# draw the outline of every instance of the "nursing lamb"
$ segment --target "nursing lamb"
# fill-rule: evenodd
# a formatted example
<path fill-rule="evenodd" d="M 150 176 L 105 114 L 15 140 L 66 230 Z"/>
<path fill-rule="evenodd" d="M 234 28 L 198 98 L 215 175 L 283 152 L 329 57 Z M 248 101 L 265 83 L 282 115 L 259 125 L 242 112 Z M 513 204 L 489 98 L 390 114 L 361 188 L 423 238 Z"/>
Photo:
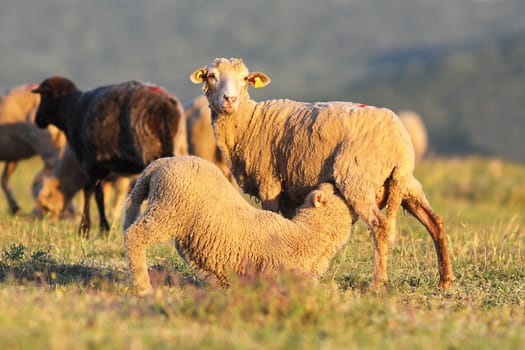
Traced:
<path fill-rule="evenodd" d="M 223 286 L 229 285 L 229 274 L 259 273 L 271 278 L 281 271 L 292 271 L 317 278 L 328 269 L 331 258 L 347 240 L 350 233 L 352 218 L 350 209 L 331 184 L 323 184 L 308 195 L 292 220 L 287 219 L 278 214 L 252 207 L 228 181 L 213 163 L 195 156 L 161 158 L 151 163 L 141 174 L 126 201 L 126 209 L 123 223 L 124 235 L 124 245 L 129 265 L 138 294 L 143 295 L 152 291 L 146 263 L 146 250 L 148 246 L 173 238 L 181 256 L 194 266 L 203 271 L 214 274 Z M 140 205 L 147 198 L 148 202 L 143 214 L 139 216 Z"/>

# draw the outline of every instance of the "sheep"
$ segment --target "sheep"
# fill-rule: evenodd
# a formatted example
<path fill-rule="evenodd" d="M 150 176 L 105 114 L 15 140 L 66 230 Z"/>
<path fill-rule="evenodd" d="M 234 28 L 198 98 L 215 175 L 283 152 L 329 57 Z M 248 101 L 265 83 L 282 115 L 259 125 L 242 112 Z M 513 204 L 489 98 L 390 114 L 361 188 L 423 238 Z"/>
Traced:
<path fill-rule="evenodd" d="M 101 181 L 110 173 L 125 175 L 140 173 L 150 162 L 160 157 L 173 155 L 180 151 L 178 144 L 184 144 L 186 140 L 184 113 L 178 100 L 161 87 L 148 83 L 137 81 L 129 81 L 118 84 L 99 87 L 89 91 L 80 91 L 72 81 L 64 77 L 54 76 L 44 80 L 33 92 L 40 94 L 41 100 L 35 119 L 36 125 L 43 128 L 51 123 L 65 132 L 67 139 L 88 179 L 83 188 L 84 196 L 84 205 L 79 230 L 80 236 L 88 236 L 90 228 L 90 200 L 94 191 L 99 217 L 100 229 L 104 232 L 109 231 L 109 226 L 105 213 Z M 174 142 L 177 136 L 179 142 Z"/>
<path fill-rule="evenodd" d="M 6 161 L 2 175 L 1 184 L 2 189 L 6 196 L 8 205 L 9 213 L 14 214 L 18 212 L 20 208 L 9 186 L 9 179 L 20 160 L 30 158 L 36 155 L 40 156 L 44 163 L 42 170 L 35 177 L 32 187 L 34 188 L 41 180 L 43 175 L 51 170 L 56 162 L 66 143 L 65 135 L 54 126 L 41 130 L 34 125 L 35 114 L 40 102 L 39 96 L 32 94 L 31 89 L 35 87 L 35 83 L 13 87 L 5 95 L 0 98 L 0 161 Z"/>
<path fill-rule="evenodd" d="M 72 200 L 75 194 L 86 184 L 88 180 L 70 146 L 66 145 L 64 153 L 56 165 L 49 174 L 45 176 L 35 192 L 34 198 L 35 204 L 35 213 L 40 216 L 47 213 L 53 219 L 71 216 L 74 212 L 74 208 L 72 204 Z M 104 199 L 106 200 L 105 207 L 109 205 L 108 201 L 110 192 L 115 189 L 114 203 L 113 207 L 114 211 L 121 211 L 130 186 L 130 178 L 112 174 L 104 180 L 103 185 Z"/>
<path fill-rule="evenodd" d="M 293 216 L 293 211 L 313 188 L 322 182 L 333 182 L 356 214 L 355 219 L 362 218 L 371 232 L 374 244 L 373 273 L 370 286 L 371 290 L 378 290 L 388 281 L 387 262 L 389 241 L 395 236 L 395 225 L 400 205 L 422 223 L 434 240 L 440 277 L 439 286 L 445 290 L 451 286 L 454 277 L 446 245 L 446 238 L 442 218 L 432 210 L 420 184 L 413 175 L 414 165 L 414 150 L 408 133 L 396 114 L 389 109 L 348 102 L 329 102 L 307 103 L 283 99 L 256 102 L 249 97 L 248 86 L 263 87 L 269 84 L 270 79 L 264 72 L 250 72 L 241 59 L 216 58 L 213 64 L 195 70 L 190 76 L 192 83 L 202 84 L 212 112 L 212 124 L 218 145 L 241 189 L 245 192 L 260 199 L 263 209 L 282 212 L 287 217 Z M 380 210 L 386 207 L 386 215 Z"/>
<path fill-rule="evenodd" d="M 352 221 L 352 213 L 343 198 L 336 193 L 332 184 L 322 184 L 308 195 L 292 220 L 287 219 L 276 213 L 256 208 L 244 200 L 240 192 L 233 187 L 213 163 L 195 156 L 161 158 L 151 163 L 139 176 L 125 203 L 125 212 L 123 222 L 123 241 L 129 267 L 138 295 L 150 294 L 152 289 L 147 271 L 146 250 L 148 246 L 173 238 L 179 254 L 192 266 L 204 272 L 213 274 L 225 288 L 230 284 L 229 274 L 261 273 L 268 277 L 275 277 L 278 272 L 285 270 L 319 278 L 328 268 L 331 258 L 349 237 Z M 140 205 L 147 198 L 147 206 L 139 217 Z"/>
<path fill-rule="evenodd" d="M 187 125 L 188 153 L 208 160 L 217 165 L 230 182 L 235 185 L 235 181 L 226 162 L 219 149 L 216 142 L 211 125 L 211 112 L 208 106 L 208 101 L 206 96 L 203 95 L 182 103 L 186 115 Z"/>
<path fill-rule="evenodd" d="M 427 131 L 420 115 L 413 111 L 409 110 L 402 110 L 398 112 L 400 120 L 402 121 L 410 136 L 414 147 L 415 154 L 415 158 L 416 164 L 422 160 L 426 153 L 428 145 L 428 140 Z"/>

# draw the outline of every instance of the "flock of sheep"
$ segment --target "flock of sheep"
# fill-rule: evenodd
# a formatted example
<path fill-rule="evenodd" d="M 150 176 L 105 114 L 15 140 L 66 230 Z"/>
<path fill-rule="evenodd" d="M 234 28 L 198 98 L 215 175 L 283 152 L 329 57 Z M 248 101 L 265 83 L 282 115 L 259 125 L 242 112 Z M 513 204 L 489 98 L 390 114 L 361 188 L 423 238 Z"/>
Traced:
<path fill-rule="evenodd" d="M 132 81 L 81 92 L 69 79 L 53 76 L 38 85 L 27 85 L 13 89 L 0 100 L 0 161 L 6 161 L 1 185 L 7 197 L 10 213 L 15 213 L 20 209 L 8 185 L 8 179 L 19 160 L 38 155 L 44 160 L 44 167 L 33 180 L 32 189 L 36 214 L 49 213 L 53 216 L 68 216 L 73 213 L 72 198 L 82 188 L 85 199 L 78 233 L 87 237 L 90 229 L 90 197 L 95 194 L 101 232 L 110 230 L 106 215 L 107 183 L 119 191 L 114 209 L 118 211 L 125 199 L 123 225 L 124 247 L 136 292 L 143 296 L 152 292 L 146 261 L 146 247 L 172 238 L 178 252 L 190 265 L 217 278 L 221 285 L 228 286 L 231 272 L 239 275 L 253 273 L 271 277 L 282 271 L 291 271 L 317 278 L 327 270 L 331 259 L 348 238 L 352 224 L 360 218 L 367 224 L 373 239 L 374 251 L 371 290 L 377 290 L 388 281 L 387 264 L 389 244 L 395 237 L 397 213 L 401 207 L 421 222 L 430 234 L 436 249 L 440 288 L 448 289 L 454 281 L 442 219 L 432 209 L 413 173 L 415 162 L 423 156 L 427 146 L 426 133 L 420 119 L 411 112 L 397 114 L 388 109 L 347 102 L 305 103 L 283 99 L 255 102 L 249 97 L 248 86 L 259 88 L 267 86 L 271 79 L 263 72 L 250 72 L 241 59 L 218 58 L 210 65 L 198 69 L 190 75 L 191 82 L 203 85 L 204 95 L 182 104 L 173 94 L 154 84 Z M 250 206 L 241 195 L 239 189 L 261 201 L 261 209 Z M 147 198 L 147 205 L 141 214 L 141 205 Z M 139 177 L 130 183 L 129 175 Z"/>

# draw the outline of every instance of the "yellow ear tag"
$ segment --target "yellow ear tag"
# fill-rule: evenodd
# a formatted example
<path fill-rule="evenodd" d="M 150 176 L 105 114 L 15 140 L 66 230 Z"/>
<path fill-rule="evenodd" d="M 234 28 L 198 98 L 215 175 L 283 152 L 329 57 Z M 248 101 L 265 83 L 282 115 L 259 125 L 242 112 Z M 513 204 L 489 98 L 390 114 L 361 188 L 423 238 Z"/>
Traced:
<path fill-rule="evenodd" d="M 196 75 L 196 79 L 200 80 L 202 79 L 203 73 L 202 71 L 198 71 L 198 73 Z"/>
<path fill-rule="evenodd" d="M 254 78 L 255 82 L 254 83 L 254 87 L 256 88 L 260 88 L 265 86 L 265 85 L 261 78 L 257 76 L 257 77 Z"/>

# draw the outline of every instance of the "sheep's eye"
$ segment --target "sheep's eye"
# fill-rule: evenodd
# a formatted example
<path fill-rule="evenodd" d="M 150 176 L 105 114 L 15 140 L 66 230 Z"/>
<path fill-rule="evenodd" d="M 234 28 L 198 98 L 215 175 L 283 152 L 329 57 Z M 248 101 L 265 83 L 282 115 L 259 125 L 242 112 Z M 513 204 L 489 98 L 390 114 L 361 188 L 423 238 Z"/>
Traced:
<path fill-rule="evenodd" d="M 211 80 L 211 79 L 215 80 L 216 78 L 215 74 L 213 73 L 208 73 L 207 75 L 207 79 Z"/>

